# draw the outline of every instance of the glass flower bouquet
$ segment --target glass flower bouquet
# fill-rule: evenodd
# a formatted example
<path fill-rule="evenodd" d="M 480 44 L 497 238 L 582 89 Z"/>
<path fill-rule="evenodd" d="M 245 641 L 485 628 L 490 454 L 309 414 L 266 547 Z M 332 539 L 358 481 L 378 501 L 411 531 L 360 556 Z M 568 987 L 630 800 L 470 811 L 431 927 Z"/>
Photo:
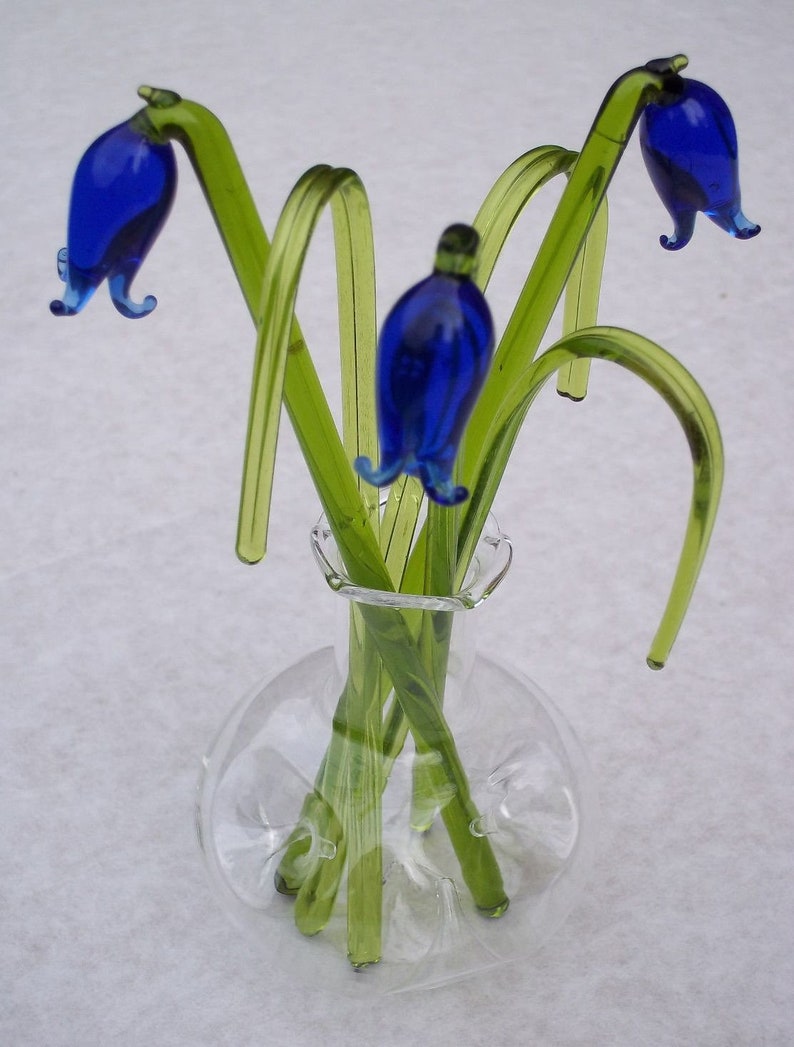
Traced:
<path fill-rule="evenodd" d="M 50 306 L 55 315 L 77 314 L 105 278 L 115 307 L 128 318 L 149 314 L 157 300 L 132 301 L 130 285 L 169 212 L 177 180 L 172 140 L 183 145 L 202 185 L 257 330 L 236 550 L 245 563 L 264 557 L 281 405 L 285 404 L 322 505 L 323 517 L 312 532 L 312 549 L 329 585 L 344 598 L 348 630 L 341 651 L 313 656 L 269 681 L 233 711 L 204 761 L 198 809 L 199 833 L 213 885 L 231 913 L 281 950 L 297 929 L 323 952 L 342 951 L 357 972 L 376 963 L 389 988 L 434 983 L 528 952 L 564 917 L 586 876 L 593 802 L 584 761 L 569 730 L 551 703 L 520 676 L 472 653 L 471 641 L 461 642 L 466 614 L 492 592 L 510 565 L 511 545 L 488 514 L 522 422 L 543 385 L 556 373 L 559 393 L 577 401 L 586 394 L 590 359 L 611 360 L 649 383 L 672 408 L 686 434 L 693 460 L 693 494 L 680 563 L 647 663 L 661 669 L 685 614 L 712 530 L 724 470 L 718 425 L 705 395 L 679 362 L 640 334 L 595 324 L 607 229 L 606 188 L 638 120 L 645 163 L 675 226 L 662 245 L 677 250 L 689 242 L 699 210 L 739 240 L 759 232 L 741 213 L 734 125 L 725 104 L 712 89 L 680 75 L 687 61 L 680 55 L 629 71 L 610 88 L 580 153 L 556 147 L 534 148 L 510 165 L 490 190 L 472 225 L 454 224 L 441 234 L 432 273 L 401 296 L 376 335 L 373 240 L 366 191 L 354 171 L 320 165 L 299 178 L 268 241 L 227 135 L 210 111 L 167 90 L 140 88 L 146 107 L 92 144 L 78 166 L 73 187 L 67 246 L 57 257 L 66 294 Z M 331 206 L 337 267 L 343 409 L 339 432 L 293 311 L 302 267 L 317 220 Z M 568 181 L 509 322 L 497 345 L 484 292 L 512 225 L 537 191 L 561 173 Z M 555 344 L 539 351 L 553 312 L 564 295 L 563 335 Z"/>

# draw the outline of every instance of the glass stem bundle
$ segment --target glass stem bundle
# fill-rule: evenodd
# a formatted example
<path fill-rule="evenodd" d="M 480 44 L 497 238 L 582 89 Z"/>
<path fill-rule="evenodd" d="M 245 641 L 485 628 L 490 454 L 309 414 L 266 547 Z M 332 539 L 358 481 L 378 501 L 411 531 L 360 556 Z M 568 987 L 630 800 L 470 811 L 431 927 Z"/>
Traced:
<path fill-rule="evenodd" d="M 167 90 L 140 88 L 146 106 L 118 135 L 126 149 L 132 132 L 163 166 L 172 140 L 183 145 L 203 189 L 257 331 L 237 538 L 239 559 L 254 564 L 265 555 L 281 404 L 285 404 L 349 581 L 378 598 L 351 604 L 348 677 L 338 701 L 327 752 L 280 857 L 275 888 L 295 897 L 295 923 L 306 936 L 325 927 L 347 873 L 348 959 L 358 968 L 381 958 L 381 799 L 393 764 L 410 735 L 416 752 L 411 827 L 426 832 L 438 814 L 443 821 L 468 890 L 481 913 L 498 918 L 510 905 L 496 855 L 472 796 L 443 708 L 452 616 L 433 605 L 460 593 L 518 432 L 534 399 L 554 374 L 561 394 L 577 401 L 585 397 L 592 358 L 619 364 L 649 384 L 672 408 L 686 435 L 693 461 L 692 502 L 677 573 L 647 660 L 652 669 L 663 667 L 688 606 L 709 541 L 721 489 L 723 462 L 718 424 L 702 390 L 678 360 L 641 335 L 596 323 L 607 230 L 607 187 L 635 126 L 649 106 L 656 117 L 653 164 L 665 164 L 660 112 L 681 104 L 683 55 L 628 71 L 610 88 L 580 153 L 553 146 L 532 149 L 511 164 L 494 184 L 470 227 L 452 226 L 439 245 L 436 268 L 417 294 L 438 293 L 483 322 L 482 342 L 470 347 L 471 368 L 489 356 L 486 315 L 479 303 L 512 227 L 536 193 L 559 174 L 568 181 L 486 375 L 483 365 L 475 395 L 460 391 L 470 415 L 467 427 L 447 419 L 447 443 L 439 449 L 430 439 L 426 414 L 405 429 L 413 443 L 385 448 L 383 363 L 386 341 L 378 353 L 373 240 L 368 200 L 360 178 L 351 170 L 318 165 L 298 179 L 269 241 L 225 130 L 212 112 Z M 294 312 L 304 261 L 319 218 L 330 206 L 334 230 L 343 404 L 340 435 Z M 104 247 L 80 270 L 71 247 L 60 261 L 69 292 L 53 312 L 75 313 L 105 274 L 125 273 L 122 309 L 132 316 L 150 309 L 127 304 L 131 266 L 109 261 Z M 690 236 L 699 202 L 675 203 L 681 181 L 665 167 L 671 211 Z M 723 227 L 744 239 L 756 232 L 733 203 L 720 203 Z M 541 353 L 541 345 L 556 306 L 564 295 L 563 335 Z M 145 249 L 170 205 L 170 196 L 148 212 Z M 427 602 L 412 610 L 396 607 L 388 594 L 420 594 Z M 400 401 L 401 345 L 393 343 L 394 402 Z M 134 245 L 137 219 L 111 241 Z M 391 485 L 385 498 L 365 478 Z M 407 295 L 400 318 L 413 308 Z"/>

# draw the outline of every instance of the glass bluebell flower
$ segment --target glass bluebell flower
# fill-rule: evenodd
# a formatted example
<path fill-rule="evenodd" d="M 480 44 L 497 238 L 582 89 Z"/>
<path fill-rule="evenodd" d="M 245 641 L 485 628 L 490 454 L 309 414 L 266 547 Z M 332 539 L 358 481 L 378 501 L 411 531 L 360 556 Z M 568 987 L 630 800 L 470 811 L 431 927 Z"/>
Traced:
<path fill-rule="evenodd" d="M 51 302 L 50 309 L 56 315 L 74 315 L 83 308 L 101 282 L 107 278 L 112 303 L 125 317 L 136 318 L 150 313 L 157 304 L 156 298 L 148 294 L 140 304 L 130 300 L 130 286 L 170 211 L 176 187 L 176 161 L 172 144 L 154 142 L 140 128 L 140 115 L 107 131 L 90 146 L 78 164 L 73 183 L 68 224 L 68 247 L 58 252 L 58 273 L 67 286 L 63 299 Z"/>
<path fill-rule="evenodd" d="M 452 473 L 460 439 L 487 374 L 494 347 L 493 324 L 487 302 L 472 279 L 480 237 L 472 227 L 460 224 L 449 226 L 439 241 L 433 274 L 406 291 L 385 319 L 378 343 L 377 376 L 377 401 L 381 462 L 376 470 L 368 457 L 358 457 L 353 465 L 360 476 L 377 487 L 392 483 L 402 471 L 419 478 L 429 498 L 443 505 L 456 505 L 469 495 L 465 487 L 454 484 Z"/>
<path fill-rule="evenodd" d="M 697 212 L 703 212 L 721 228 L 738 239 L 748 239 L 760 232 L 760 227 L 749 221 L 742 212 L 738 173 L 738 152 L 735 125 L 726 103 L 713 89 L 696 80 L 674 77 L 670 86 L 672 97 L 668 104 L 650 104 L 645 108 L 640 123 L 640 142 L 645 163 L 656 190 L 675 223 L 672 237 L 660 236 L 660 242 L 667 250 L 676 250 L 685 246 L 692 237 Z"/>

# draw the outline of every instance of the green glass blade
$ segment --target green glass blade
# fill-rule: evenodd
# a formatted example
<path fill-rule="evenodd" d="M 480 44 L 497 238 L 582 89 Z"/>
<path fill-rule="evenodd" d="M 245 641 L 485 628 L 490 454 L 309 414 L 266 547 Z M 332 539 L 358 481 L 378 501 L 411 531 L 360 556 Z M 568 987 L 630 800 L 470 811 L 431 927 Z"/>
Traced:
<path fill-rule="evenodd" d="M 374 459 L 378 456 L 378 437 L 376 403 L 376 360 L 377 336 L 374 247 L 369 203 L 361 181 L 356 177 L 347 181 L 342 190 L 332 198 L 339 315 L 343 445 L 350 462 L 362 455 Z M 368 508 L 375 530 L 379 524 L 379 498 L 377 490 L 356 475 L 357 486 Z"/>
<path fill-rule="evenodd" d="M 606 196 L 598 210 L 566 286 L 563 320 L 563 336 L 594 326 L 597 322 L 601 282 L 606 251 L 608 228 L 608 206 Z M 558 371 L 557 390 L 559 394 L 575 401 L 580 401 L 586 397 L 590 366 L 590 359 L 580 357 Z"/>
<path fill-rule="evenodd" d="M 343 261 L 338 273 L 344 380 L 360 362 L 364 377 L 374 389 L 374 261 L 369 210 L 362 183 L 352 171 L 320 165 L 303 174 L 290 195 L 278 222 L 264 274 L 241 495 L 237 554 L 247 562 L 255 562 L 264 555 L 281 404 L 283 396 L 295 300 L 306 254 L 319 218 L 330 203 L 334 213 L 338 260 Z M 358 387 L 354 380 L 351 393 L 346 398 L 345 420 L 347 433 L 346 461 L 362 440 L 371 446 L 375 439 L 374 392 L 368 395 L 360 390 L 366 410 L 358 414 Z M 377 519 L 377 497 L 370 487 L 363 507 L 373 526 Z"/>
<path fill-rule="evenodd" d="M 603 327 L 586 330 L 567 336 L 527 365 L 493 418 L 484 451 L 472 477 L 463 477 L 473 491 L 460 529 L 459 568 L 470 559 L 507 460 L 507 455 L 526 412 L 549 377 L 576 358 L 598 358 L 616 363 L 640 377 L 655 389 L 673 410 L 686 435 L 693 461 L 693 489 L 691 507 L 681 555 L 668 602 L 647 659 L 650 668 L 661 668 L 666 661 L 689 604 L 710 539 L 721 492 L 724 469 L 722 443 L 717 420 L 705 394 L 683 365 L 666 351 L 641 335 L 620 329 Z"/>
<path fill-rule="evenodd" d="M 264 272 L 259 308 L 256 317 L 257 335 L 244 460 L 237 542 L 238 556 L 247 563 L 257 562 L 265 555 L 267 529 L 290 334 L 299 277 L 315 223 L 326 201 L 322 193 L 329 168 L 321 165 L 306 172 L 290 194 L 278 222 Z M 316 195 L 321 195 L 316 209 L 311 206 Z M 320 194 L 311 192 L 319 184 Z"/>
<path fill-rule="evenodd" d="M 475 280 L 483 290 L 487 287 L 499 256 L 511 230 L 526 206 L 540 189 L 557 175 L 569 173 L 578 154 L 557 146 L 543 146 L 534 148 L 518 158 L 502 173 L 486 196 L 472 224 L 481 236 Z"/>

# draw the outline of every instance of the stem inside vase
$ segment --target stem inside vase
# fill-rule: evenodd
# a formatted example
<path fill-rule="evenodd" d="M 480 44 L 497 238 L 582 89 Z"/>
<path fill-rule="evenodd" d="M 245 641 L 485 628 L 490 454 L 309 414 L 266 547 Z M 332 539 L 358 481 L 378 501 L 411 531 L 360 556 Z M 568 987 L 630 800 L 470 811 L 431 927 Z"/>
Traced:
<path fill-rule="evenodd" d="M 345 871 L 347 875 L 348 956 L 353 966 L 364 966 L 380 958 L 382 859 L 380 808 L 390 771 L 410 735 L 415 749 L 412 800 L 408 820 L 410 831 L 429 832 L 438 812 L 454 850 L 463 880 L 480 912 L 493 917 L 503 915 L 509 904 L 499 865 L 488 835 L 475 830 L 482 820 L 443 708 L 455 613 L 480 603 L 504 576 L 511 556 L 510 543 L 494 525 L 487 533 L 461 593 L 445 595 L 454 581 L 455 528 L 449 511 L 430 508 L 429 549 L 438 555 L 437 543 L 449 546 L 449 556 L 429 555 L 423 595 L 364 590 L 349 582 L 327 526 L 321 520 L 313 532 L 313 548 L 330 586 L 350 600 L 347 677 L 334 714 L 332 738 L 275 876 L 277 890 L 296 895 L 296 925 L 305 934 L 317 934 L 330 920 Z M 305 822 L 310 820 L 313 833 L 333 844 L 333 860 L 318 857 L 313 868 L 306 872 Z M 438 577 L 444 563 L 448 576 Z"/>

